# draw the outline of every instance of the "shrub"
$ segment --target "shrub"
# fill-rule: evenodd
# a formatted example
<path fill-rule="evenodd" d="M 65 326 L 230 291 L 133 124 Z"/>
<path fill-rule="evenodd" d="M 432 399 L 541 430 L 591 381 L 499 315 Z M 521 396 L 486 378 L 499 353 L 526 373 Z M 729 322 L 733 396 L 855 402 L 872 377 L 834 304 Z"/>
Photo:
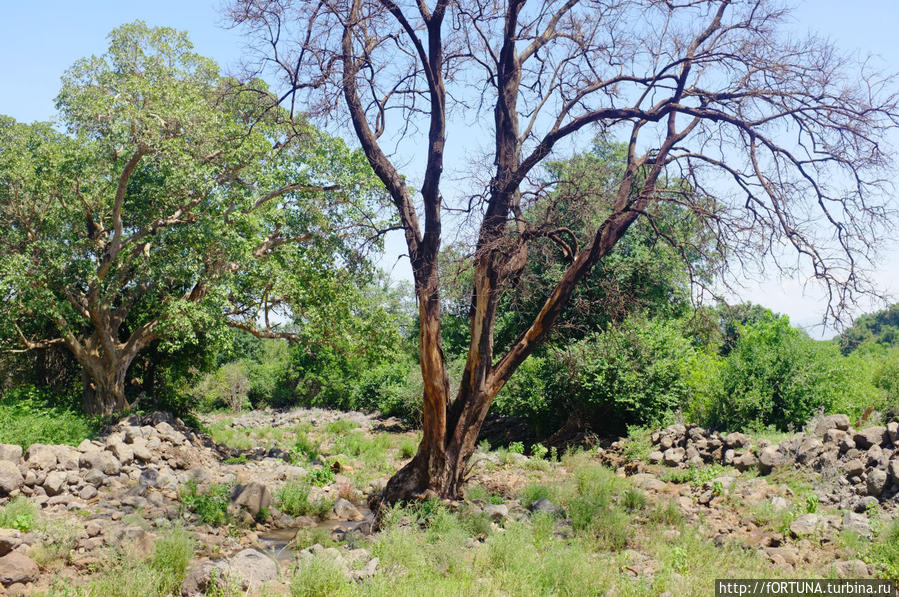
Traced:
<path fill-rule="evenodd" d="M 160 587 L 160 594 L 169 594 L 180 587 L 194 553 L 195 543 L 190 534 L 182 527 L 175 527 L 156 540 L 154 555 L 151 562 L 151 567 L 160 574 L 160 578 L 166 586 Z"/>
<path fill-rule="evenodd" d="M 49 390 L 31 385 L 23 385 L 4 391 L 0 401 L 0 443 L 18 444 L 26 449 L 33 443 L 61 444 L 78 445 L 82 440 L 93 438 L 101 426 L 100 421 L 88 417 L 80 412 L 80 407 L 72 389 L 68 396 L 51 395 Z"/>
<path fill-rule="evenodd" d="M 206 491 L 200 491 L 196 481 L 189 480 L 180 491 L 182 506 L 195 513 L 207 524 L 226 524 L 230 519 L 227 511 L 230 500 L 231 486 L 224 484 L 211 485 Z"/>
<path fill-rule="evenodd" d="M 23 532 L 27 532 L 31 530 L 35 523 L 37 515 L 37 508 L 25 498 L 20 496 L 11 500 L 4 506 L 0 510 L 0 528 L 5 528 L 16 529 Z"/>

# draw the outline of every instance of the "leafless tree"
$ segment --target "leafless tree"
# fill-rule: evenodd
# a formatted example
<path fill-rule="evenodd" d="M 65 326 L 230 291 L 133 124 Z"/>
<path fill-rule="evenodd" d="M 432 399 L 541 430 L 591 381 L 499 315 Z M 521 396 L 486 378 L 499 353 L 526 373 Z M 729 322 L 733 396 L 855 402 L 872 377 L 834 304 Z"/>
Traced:
<path fill-rule="evenodd" d="M 390 480 L 382 496 L 389 502 L 423 495 L 458 497 L 479 430 L 494 397 L 518 367 L 547 336 L 581 279 L 616 246 L 631 224 L 661 202 L 677 202 L 701 219 L 732 264 L 783 254 L 784 247 L 793 249 L 829 294 L 828 315 L 835 316 L 869 287 L 861 272 L 890 213 L 884 196 L 890 159 L 883 136 L 899 122 L 893 79 L 839 53 L 821 38 L 792 39 L 782 30 L 787 12 L 769 0 L 438 0 L 431 6 L 427 0 L 239 0 L 230 8 L 233 20 L 251 32 L 268 65 L 278 71 L 286 88 L 282 100 L 315 116 L 346 116 L 370 163 L 390 195 L 403 228 L 414 277 L 420 317 L 420 361 L 424 384 L 423 438 L 416 457 Z M 543 235 L 523 218 L 523 196 L 547 191 L 533 186 L 542 163 L 577 133 L 588 130 L 626 142 L 626 163 L 616 182 L 608 215 L 584 242 L 573 244 L 558 230 L 566 271 L 528 328 L 505 354 L 494 354 L 494 328 L 500 296 L 528 261 L 528 242 Z M 448 124 L 455 117 L 490 131 L 495 140 L 490 178 L 473 210 L 480 219 L 471 267 L 470 347 L 458 392 L 451 396 L 441 339 L 441 305 L 438 258 L 441 248 L 445 149 L 448 142 L 467 143 L 471 138 L 447 136 Z M 384 141 L 397 134 L 400 142 L 415 142 L 420 122 L 427 128 L 426 161 L 417 190 L 410 188 Z M 671 189 L 672 180 L 689 183 L 690 194 Z"/>

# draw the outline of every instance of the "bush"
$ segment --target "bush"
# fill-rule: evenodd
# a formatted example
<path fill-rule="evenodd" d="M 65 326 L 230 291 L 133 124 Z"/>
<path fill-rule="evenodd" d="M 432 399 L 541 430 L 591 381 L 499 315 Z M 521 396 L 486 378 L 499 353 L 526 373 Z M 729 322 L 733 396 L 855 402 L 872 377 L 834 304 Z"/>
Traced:
<path fill-rule="evenodd" d="M 622 433 L 628 425 L 655 425 L 663 423 L 676 410 L 686 405 L 692 393 L 690 367 L 694 361 L 696 350 L 681 333 L 677 320 L 659 321 L 630 318 L 618 326 L 585 338 L 566 349 L 555 349 L 549 361 L 551 369 L 547 383 L 547 397 L 558 417 L 574 416 L 597 432 Z"/>
<path fill-rule="evenodd" d="M 100 427 L 100 422 L 81 413 L 77 400 L 77 391 L 73 388 L 64 396 L 51 396 L 48 390 L 31 385 L 24 385 L 5 391 L 0 399 L 0 443 L 17 444 L 26 449 L 33 443 L 60 444 L 78 445 L 82 440 L 93 438 Z"/>
<path fill-rule="evenodd" d="M 187 482 L 181 491 L 181 501 L 183 506 L 198 515 L 205 524 L 224 524 L 229 521 L 228 508 L 230 501 L 231 486 L 224 484 L 211 485 L 206 491 L 200 491 L 196 481 L 191 480 Z"/>
<path fill-rule="evenodd" d="M 841 355 L 836 344 L 829 342 L 816 342 L 801 331 L 790 327 L 788 317 L 770 315 L 738 328 L 738 336 L 734 348 L 726 358 L 720 372 L 720 395 L 709 407 L 703 424 L 730 429 L 773 426 L 783 431 L 800 426 L 817 413 L 838 410 L 852 413 L 862 409 L 876 391 L 866 380 L 864 371 L 860 371 Z"/>

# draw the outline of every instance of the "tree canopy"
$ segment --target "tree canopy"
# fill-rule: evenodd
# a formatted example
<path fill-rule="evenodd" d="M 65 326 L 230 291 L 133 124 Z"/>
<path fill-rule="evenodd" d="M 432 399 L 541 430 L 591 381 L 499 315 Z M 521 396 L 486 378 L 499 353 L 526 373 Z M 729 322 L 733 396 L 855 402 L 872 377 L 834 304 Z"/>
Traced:
<path fill-rule="evenodd" d="M 260 80 L 249 86 L 222 75 L 213 61 L 195 54 L 185 33 L 135 22 L 112 31 L 107 54 L 79 60 L 66 72 L 57 102 L 65 134 L 44 123 L 25 125 L 3 116 L 0 120 L 0 218 L 0 294 L 6 307 L 0 318 L 0 337 L 7 351 L 24 351 L 57 345 L 68 348 L 85 370 L 85 409 L 104 415 L 130 406 L 125 393 L 126 372 L 137 355 L 152 345 L 168 353 L 202 340 L 213 345 L 228 325 L 263 335 L 321 336 L 334 330 L 315 317 L 322 312 L 303 309 L 368 271 L 361 249 L 364 238 L 358 220 L 373 224 L 371 210 L 381 196 L 362 154 L 276 107 Z"/>

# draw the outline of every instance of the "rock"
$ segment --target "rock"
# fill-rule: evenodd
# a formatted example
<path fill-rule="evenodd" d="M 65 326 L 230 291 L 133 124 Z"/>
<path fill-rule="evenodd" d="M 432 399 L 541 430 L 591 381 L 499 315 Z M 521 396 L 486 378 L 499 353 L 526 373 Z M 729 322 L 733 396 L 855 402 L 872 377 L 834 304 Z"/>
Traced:
<path fill-rule="evenodd" d="M 876 506 L 880 503 L 877 498 L 872 496 L 864 496 L 856 502 L 854 506 L 854 511 L 859 513 L 863 513 L 867 511 L 869 507 Z"/>
<path fill-rule="evenodd" d="M 839 561 L 833 562 L 833 570 L 839 578 L 866 578 L 869 574 L 867 565 L 863 561 L 855 559 L 857 560 Z"/>
<path fill-rule="evenodd" d="M 899 483 L 899 456 L 894 456 L 894 458 L 890 461 L 888 466 L 888 470 L 893 479 L 894 482 Z"/>
<path fill-rule="evenodd" d="M 728 434 L 724 439 L 725 446 L 730 449 L 737 449 L 749 445 L 750 439 L 747 435 L 738 432 L 734 432 Z"/>
<path fill-rule="evenodd" d="M 54 468 L 57 463 L 56 451 L 53 446 L 41 444 L 32 444 L 28 449 L 25 456 L 26 462 L 29 468 L 48 470 Z"/>
<path fill-rule="evenodd" d="M 848 461 L 843 464 L 843 470 L 846 476 L 849 477 L 861 475 L 864 471 L 864 463 L 859 459 L 853 459 Z"/>
<path fill-rule="evenodd" d="M 67 473 L 60 471 L 55 471 L 48 474 L 44 483 L 43 486 L 48 496 L 55 496 L 61 493 L 61 492 L 66 485 L 67 477 Z"/>
<path fill-rule="evenodd" d="M 339 498 L 334 503 L 332 510 L 332 515 L 336 520 L 357 521 L 361 521 L 365 518 L 351 502 L 343 498 Z"/>
<path fill-rule="evenodd" d="M 16 549 L 23 543 L 21 532 L 13 529 L 4 529 L 0 528 L 0 556 L 4 556 Z"/>
<path fill-rule="evenodd" d="M 23 452 L 22 447 L 18 445 L 8 444 L 0 444 L 0 461 L 8 461 L 16 464 L 22 456 Z"/>
<path fill-rule="evenodd" d="M 153 453 L 147 446 L 146 442 L 142 439 L 134 442 L 131 446 L 133 456 L 139 460 L 146 462 L 151 462 L 153 459 Z"/>
<path fill-rule="evenodd" d="M 781 463 L 781 459 L 776 446 L 767 446 L 760 451 L 759 458 L 759 471 L 764 474 L 770 473 L 774 467 Z"/>
<path fill-rule="evenodd" d="M 78 452 L 83 453 L 97 451 L 101 450 L 98 446 L 89 440 L 85 438 L 76 448 Z"/>
<path fill-rule="evenodd" d="M 874 445 L 880 445 L 888 441 L 886 428 L 882 426 L 873 426 L 856 432 L 853 437 L 856 446 L 862 449 L 867 449 Z"/>
<path fill-rule="evenodd" d="M 263 583 L 274 580 L 278 577 L 278 567 L 275 561 L 257 549 L 246 549 L 227 559 L 231 574 L 236 575 L 244 581 L 244 586 L 251 589 L 259 587 Z"/>
<path fill-rule="evenodd" d="M 815 435 L 822 435 L 829 430 L 835 429 L 845 431 L 849 430 L 850 420 L 846 414 L 833 414 L 821 418 L 815 428 Z"/>
<path fill-rule="evenodd" d="M 559 507 L 546 498 L 540 498 L 531 504 L 530 509 L 533 512 L 542 512 L 555 513 L 559 511 Z"/>
<path fill-rule="evenodd" d="M 867 492 L 869 496 L 880 496 L 886 486 L 887 478 L 887 472 L 881 469 L 872 469 L 867 473 L 866 486 Z"/>
<path fill-rule="evenodd" d="M 368 563 L 360 570 L 351 570 L 352 580 L 357 581 L 372 577 L 376 574 L 379 563 L 379 558 L 375 557 L 368 561 Z"/>
<path fill-rule="evenodd" d="M 93 469 L 87 472 L 84 476 L 84 481 L 89 484 L 95 487 L 99 487 L 103 485 L 106 481 L 106 477 L 101 470 Z"/>
<path fill-rule="evenodd" d="M 231 498 L 231 503 L 236 506 L 241 506 L 246 508 L 253 517 L 257 516 L 260 510 L 269 507 L 271 503 L 271 494 L 266 486 L 257 482 L 252 482 L 244 486 L 240 485 L 236 486 Z"/>
<path fill-rule="evenodd" d="M 509 513 L 508 507 L 504 504 L 486 504 L 483 508 L 484 513 L 488 515 L 494 522 L 499 522 L 507 518 Z"/>
<path fill-rule="evenodd" d="M 736 468 L 742 472 L 754 467 L 758 464 L 758 458 L 752 452 L 747 450 L 747 451 L 734 459 L 733 463 Z"/>
<path fill-rule="evenodd" d="M 825 444 L 831 444 L 839 446 L 841 441 L 846 438 L 850 437 L 847 431 L 845 431 L 838 429 L 829 429 L 823 434 Z"/>
<path fill-rule="evenodd" d="M 640 473 L 630 477 L 635 486 L 645 490 L 660 492 L 665 490 L 666 484 L 652 475 L 644 473 Z"/>
<path fill-rule="evenodd" d="M 842 530 L 856 533 L 861 536 L 868 538 L 870 537 L 870 525 L 866 515 L 850 512 L 846 512 L 842 520 Z"/>
<path fill-rule="evenodd" d="M 0 584 L 7 586 L 17 583 L 27 583 L 36 581 L 39 576 L 39 569 L 36 563 L 26 556 L 18 552 L 14 551 L 4 556 L 0 557 Z"/>
<path fill-rule="evenodd" d="M 105 475 L 118 475 L 121 470 L 121 465 L 112 453 L 98 450 L 82 453 L 79 459 L 79 463 L 82 468 L 87 468 L 101 472 Z"/>
<path fill-rule="evenodd" d="M 226 584 L 223 580 L 227 577 L 230 571 L 227 562 L 223 561 L 215 562 L 205 561 L 194 565 L 187 574 L 181 586 L 181 595 L 184 597 L 202 597 L 206 595 L 208 590 L 212 588 L 214 578 L 219 589 Z"/>
<path fill-rule="evenodd" d="M 98 495 L 98 490 L 93 485 L 87 484 L 79 493 L 80 499 L 84 500 L 88 500 L 92 499 Z"/>
<path fill-rule="evenodd" d="M 102 530 L 101 524 L 96 520 L 89 520 L 85 525 L 85 531 L 89 537 L 95 537 L 101 534 Z"/>
<path fill-rule="evenodd" d="M 70 446 L 61 445 L 59 446 L 55 446 L 55 452 L 57 459 L 57 463 L 56 468 L 61 470 L 76 471 L 79 469 L 79 461 L 80 455 L 78 451 Z"/>
<path fill-rule="evenodd" d="M 0 496 L 6 496 L 22 487 L 25 481 L 17 466 L 8 460 L 0 460 Z"/>
<path fill-rule="evenodd" d="M 138 479 L 138 484 L 142 486 L 149 487 L 156 487 L 158 482 L 159 473 L 154 469 L 147 469 L 142 471 Z"/>
<path fill-rule="evenodd" d="M 770 498 L 769 502 L 775 511 L 780 511 L 785 509 L 789 507 L 789 502 L 784 498 L 780 496 L 774 496 Z"/>
<path fill-rule="evenodd" d="M 845 453 L 856 448 L 856 444 L 853 438 L 847 433 L 847 434 L 839 439 L 838 443 L 840 451 Z"/>
<path fill-rule="evenodd" d="M 798 538 L 809 535 L 816 534 L 822 525 L 822 520 L 820 516 L 816 514 L 804 514 L 806 515 L 799 516 L 789 527 L 792 534 Z"/>
<path fill-rule="evenodd" d="M 817 437 L 806 437 L 800 444 L 797 456 L 797 461 L 803 464 L 808 464 L 823 451 L 824 447 L 823 443 Z"/>
<path fill-rule="evenodd" d="M 649 463 L 653 464 L 657 464 L 661 463 L 664 457 L 661 451 L 656 450 L 650 453 L 648 457 Z"/>
<path fill-rule="evenodd" d="M 129 464 L 134 458 L 134 453 L 132 448 L 124 443 L 120 442 L 116 442 L 109 446 L 109 449 L 119 461 L 122 464 Z"/>
<path fill-rule="evenodd" d="M 895 421 L 890 421 L 886 426 L 887 434 L 891 442 L 895 447 L 899 447 L 899 422 Z"/>
<path fill-rule="evenodd" d="M 663 458 L 666 465 L 671 466 L 676 466 L 684 460 L 685 450 L 680 447 L 673 447 L 666 450 L 663 454 Z"/>

